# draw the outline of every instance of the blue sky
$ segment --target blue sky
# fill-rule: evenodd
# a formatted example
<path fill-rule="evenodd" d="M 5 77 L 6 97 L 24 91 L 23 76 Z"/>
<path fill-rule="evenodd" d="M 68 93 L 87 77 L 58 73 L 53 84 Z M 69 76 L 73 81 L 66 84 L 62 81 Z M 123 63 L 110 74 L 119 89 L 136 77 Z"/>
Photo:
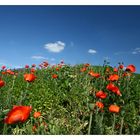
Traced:
<path fill-rule="evenodd" d="M 44 60 L 48 60 L 52 64 L 59 63 L 62 58 L 67 64 L 90 63 L 94 65 L 103 65 L 103 61 L 107 58 L 112 66 L 118 66 L 118 62 L 123 62 L 126 66 L 129 64 L 133 64 L 137 67 L 137 72 L 140 72 L 140 66 L 139 62 L 140 56 L 140 6 L 0 6 L 0 65 L 5 65 L 8 67 L 18 67 L 23 66 L 26 64 L 32 65 L 33 63 L 38 64 Z"/>

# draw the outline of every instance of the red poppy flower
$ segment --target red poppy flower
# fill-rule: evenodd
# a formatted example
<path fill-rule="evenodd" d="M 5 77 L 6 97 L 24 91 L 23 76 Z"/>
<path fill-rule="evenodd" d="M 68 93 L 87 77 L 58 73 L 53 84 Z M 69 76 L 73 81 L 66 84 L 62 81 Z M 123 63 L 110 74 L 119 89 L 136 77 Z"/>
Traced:
<path fill-rule="evenodd" d="M 4 75 L 8 73 L 6 71 L 2 71 L 3 76 Z"/>
<path fill-rule="evenodd" d="M 31 71 L 33 74 L 36 70 L 33 68 L 31 68 L 30 72 Z"/>
<path fill-rule="evenodd" d="M 53 74 L 52 77 L 53 78 L 55 79 L 59 77 L 58 76 L 57 74 Z"/>
<path fill-rule="evenodd" d="M 41 113 L 39 112 L 35 112 L 33 116 L 35 117 L 33 118 L 37 118 L 41 116 Z"/>
<path fill-rule="evenodd" d="M 96 97 L 103 99 L 105 99 L 107 96 L 107 94 L 102 91 L 98 91 L 96 94 Z"/>
<path fill-rule="evenodd" d="M 5 83 L 4 81 L 0 79 L 0 87 L 2 87 L 6 84 Z"/>
<path fill-rule="evenodd" d="M 117 81 L 119 78 L 120 77 L 116 74 L 111 74 L 113 75 L 110 75 L 108 80 L 113 81 Z"/>
<path fill-rule="evenodd" d="M 7 67 L 3 65 L 1 68 L 2 68 L 3 70 Z"/>
<path fill-rule="evenodd" d="M 110 70 L 110 68 L 106 68 L 106 72 L 109 72 Z"/>
<path fill-rule="evenodd" d="M 88 63 L 87 63 L 83 66 L 88 67 L 91 65 Z"/>
<path fill-rule="evenodd" d="M 43 66 L 46 67 L 50 64 L 47 62 L 43 62 Z"/>
<path fill-rule="evenodd" d="M 93 71 L 89 71 L 91 72 L 87 73 L 93 77 L 99 78 L 100 76 L 100 74 L 98 73 L 94 73 Z"/>
<path fill-rule="evenodd" d="M 116 68 L 112 69 L 115 71 L 113 72 L 118 72 L 118 69 Z"/>
<path fill-rule="evenodd" d="M 126 67 L 126 71 L 135 72 L 136 70 L 135 66 L 133 65 L 129 65 Z"/>
<path fill-rule="evenodd" d="M 11 75 L 14 75 L 15 73 L 9 69 L 6 71 L 6 72 Z"/>
<path fill-rule="evenodd" d="M 25 68 L 28 69 L 29 67 L 29 65 L 25 65 Z"/>
<path fill-rule="evenodd" d="M 116 105 L 110 105 L 109 110 L 110 112 L 117 113 L 120 111 L 120 107 Z"/>
<path fill-rule="evenodd" d="M 34 64 L 32 64 L 32 67 L 36 67 L 36 65 Z"/>
<path fill-rule="evenodd" d="M 122 69 L 124 68 L 124 65 L 120 64 L 122 65 L 119 65 L 119 68 Z"/>
<path fill-rule="evenodd" d="M 103 103 L 98 101 L 97 103 L 96 101 L 96 106 L 97 106 L 102 109 L 104 108 L 104 104 Z"/>
<path fill-rule="evenodd" d="M 39 121 L 37 124 L 33 125 L 32 130 L 33 131 L 35 132 L 38 128 L 39 126 L 43 126 L 47 132 L 48 128 L 46 127 L 48 127 L 47 123 L 43 121 L 44 122 L 39 123 Z"/>
<path fill-rule="evenodd" d="M 81 72 L 85 72 L 86 71 L 86 67 L 84 67 L 79 71 Z"/>
<path fill-rule="evenodd" d="M 12 110 L 8 113 L 6 118 L 4 120 L 5 123 L 8 124 L 16 124 L 14 123 L 22 122 L 22 123 L 26 121 L 28 118 L 30 114 L 32 107 L 30 106 L 14 106 Z"/>
<path fill-rule="evenodd" d="M 33 74 L 24 74 L 24 79 L 29 82 L 31 82 L 35 80 L 36 78 L 37 77 Z"/>
<path fill-rule="evenodd" d="M 56 71 L 59 71 L 59 68 L 57 66 Z"/>
<path fill-rule="evenodd" d="M 115 93 L 120 96 L 121 94 L 119 88 L 112 83 L 109 83 L 106 88 L 111 91 Z"/>
<path fill-rule="evenodd" d="M 33 131 L 35 132 L 37 128 L 37 126 L 35 125 L 33 125 L 32 130 Z"/>

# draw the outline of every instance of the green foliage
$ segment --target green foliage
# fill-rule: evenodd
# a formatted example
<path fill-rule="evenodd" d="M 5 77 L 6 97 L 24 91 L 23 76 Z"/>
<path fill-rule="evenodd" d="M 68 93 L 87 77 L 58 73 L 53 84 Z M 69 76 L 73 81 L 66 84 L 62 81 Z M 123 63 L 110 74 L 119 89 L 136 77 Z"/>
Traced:
<path fill-rule="evenodd" d="M 37 69 L 35 73 L 37 77 L 33 82 L 28 83 L 24 80 L 23 75 L 30 70 L 23 70 L 19 71 L 17 77 L 13 77 L 13 75 L 3 75 L 0 73 L 3 80 L 5 81 L 6 85 L 0 88 L 0 134 L 9 134 L 22 135 L 26 134 L 55 135 L 68 134 L 73 135 L 88 134 L 90 116 L 91 110 L 93 113 L 92 119 L 91 121 L 90 134 L 140 134 L 140 74 L 133 74 L 132 77 L 122 77 L 122 73 L 120 72 L 120 77 L 119 81 L 114 82 L 120 89 L 122 96 L 119 96 L 112 92 L 107 90 L 106 87 L 109 82 L 107 79 L 110 73 L 106 73 L 106 69 L 108 66 L 113 74 L 113 67 L 109 67 L 108 63 L 102 67 L 100 66 L 88 66 L 85 72 L 80 72 L 80 69 L 84 67 L 83 64 L 74 66 L 70 66 L 66 65 L 59 69 L 59 71 L 56 71 L 55 68 Z M 3 120 L 10 109 L 12 109 L 13 105 L 32 105 L 32 111 L 28 119 L 25 123 L 21 123 L 10 125 L 3 124 Z M 109 112 L 108 108 L 110 104 L 116 104 L 121 107 L 121 111 L 116 115 L 114 120 L 113 114 Z M 98 90 L 102 90 L 107 93 L 107 98 L 102 100 L 97 98 L 95 94 Z M 96 101 L 101 101 L 104 105 L 104 110 L 103 112 L 95 106 Z M 88 73 L 91 69 L 95 72 L 100 73 L 100 78 L 91 77 Z M 36 111 L 40 111 L 42 115 L 40 118 L 33 118 L 33 113 Z M 58 78 L 54 79 L 52 78 L 52 74 L 57 74 Z M 115 123 L 115 126 L 112 130 L 112 124 Z M 37 126 L 35 130 L 33 130 L 33 126 Z M 123 122 L 121 130 L 120 129 L 121 122 L 122 124 Z"/>

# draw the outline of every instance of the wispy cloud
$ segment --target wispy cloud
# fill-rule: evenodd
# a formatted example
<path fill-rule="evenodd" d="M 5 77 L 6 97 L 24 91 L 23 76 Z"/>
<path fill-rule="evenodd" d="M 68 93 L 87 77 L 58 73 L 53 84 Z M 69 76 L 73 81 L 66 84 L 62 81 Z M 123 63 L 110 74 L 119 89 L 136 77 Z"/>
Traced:
<path fill-rule="evenodd" d="M 116 55 L 120 55 L 131 54 L 135 55 L 136 54 L 140 54 L 140 48 L 135 48 L 135 49 L 128 51 L 122 51 L 114 53 Z"/>
<path fill-rule="evenodd" d="M 88 53 L 95 54 L 97 53 L 97 51 L 93 49 L 89 49 L 88 52 Z"/>
<path fill-rule="evenodd" d="M 43 47 L 49 51 L 49 52 L 58 53 L 64 50 L 65 47 L 65 43 L 61 41 L 56 41 L 58 42 L 45 44 L 45 47 Z"/>
<path fill-rule="evenodd" d="M 131 52 L 125 51 L 122 51 L 114 53 L 114 55 L 120 55 L 129 54 Z"/>
<path fill-rule="evenodd" d="M 55 61 L 55 58 L 51 58 L 50 61 Z"/>
<path fill-rule="evenodd" d="M 37 56 L 33 56 L 30 58 L 38 60 L 45 59 L 46 59 L 46 58 L 42 56 L 38 56 L 36 55 Z"/>
<path fill-rule="evenodd" d="M 107 55 L 106 57 L 105 55 L 104 60 L 109 60 L 110 59 Z"/>
<path fill-rule="evenodd" d="M 140 48 L 135 48 L 132 52 L 132 54 L 140 54 Z"/>

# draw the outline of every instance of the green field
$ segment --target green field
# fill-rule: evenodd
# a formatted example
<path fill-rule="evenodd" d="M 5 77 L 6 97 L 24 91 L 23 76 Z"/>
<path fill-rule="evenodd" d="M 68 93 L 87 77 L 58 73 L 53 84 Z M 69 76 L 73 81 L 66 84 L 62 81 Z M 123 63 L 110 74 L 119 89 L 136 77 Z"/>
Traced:
<path fill-rule="evenodd" d="M 18 70 L 13 70 L 16 74 L 1 74 L 6 70 L 1 70 L 0 74 L 1 80 L 5 81 L 5 85 L 0 87 L 0 134 L 23 135 L 29 134 L 34 135 L 68 135 L 88 135 L 86 134 L 95 135 L 124 135 L 131 134 L 133 135 L 140 134 L 140 75 L 129 72 L 126 72 L 133 74 L 130 76 L 123 76 L 125 70 L 119 69 L 117 73 L 113 71 L 113 68 L 108 65 L 100 66 L 86 66 L 83 64 L 79 65 L 72 66 L 68 65 L 65 65 L 61 67 L 57 66 L 53 68 L 49 66 L 41 69 L 37 68 L 34 74 L 37 77 L 31 82 L 29 82 L 24 79 L 24 73 L 30 73 L 31 68 Z M 12 109 L 14 105 L 21 106 L 31 106 L 32 109 L 28 118 L 24 123 L 18 122 L 11 124 L 4 123 L 4 118 L 6 118 L 8 112 Z M 112 91 L 107 89 L 107 85 L 110 83 L 109 76 L 115 73 L 120 78 L 111 82 L 112 83 L 118 87 L 121 94 L 119 95 Z M 109 111 L 109 105 L 117 105 L 121 109 L 116 113 Z M 102 91 L 106 93 L 107 97 L 103 99 L 96 96 L 97 91 Z M 97 106 L 96 102 L 102 102 L 104 105 L 103 109 Z M 38 118 L 34 118 L 34 112 L 39 112 L 42 114 Z M 95 73 L 101 74 L 97 77 L 89 74 L 91 70 Z M 58 77 L 54 78 L 51 76 L 55 73 Z M 86 69 L 82 71 L 83 67 Z M 107 67 L 109 69 L 107 72 Z"/>

